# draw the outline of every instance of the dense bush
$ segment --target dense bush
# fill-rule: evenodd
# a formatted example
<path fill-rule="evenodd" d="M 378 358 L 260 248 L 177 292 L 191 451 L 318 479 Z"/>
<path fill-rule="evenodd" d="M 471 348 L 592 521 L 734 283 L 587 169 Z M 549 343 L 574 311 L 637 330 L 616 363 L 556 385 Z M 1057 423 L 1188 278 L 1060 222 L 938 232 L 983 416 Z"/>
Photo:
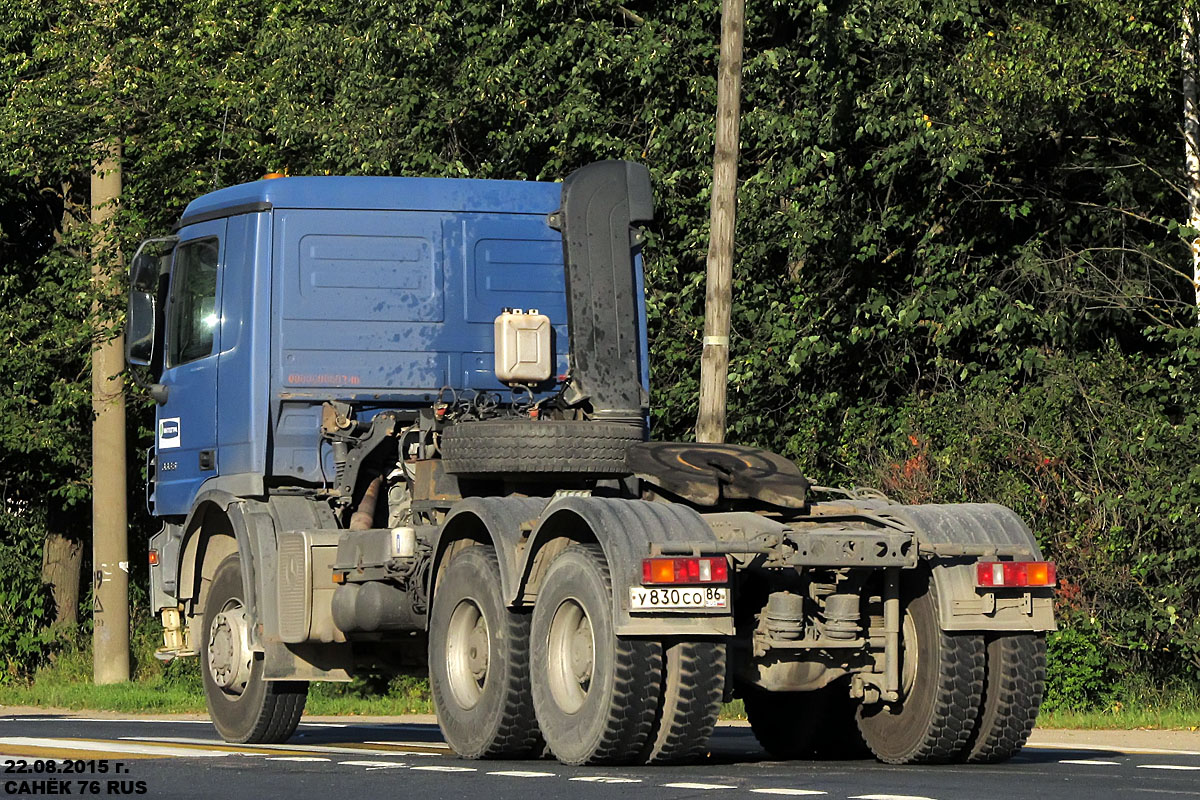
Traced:
<path fill-rule="evenodd" d="M 48 627 L 53 615 L 53 604 L 49 588 L 41 583 L 42 548 L 45 528 L 40 522 L 39 510 L 18 505 L 14 508 L 0 509 L 0 683 L 28 674 L 38 667 L 55 646 L 57 637 Z"/>

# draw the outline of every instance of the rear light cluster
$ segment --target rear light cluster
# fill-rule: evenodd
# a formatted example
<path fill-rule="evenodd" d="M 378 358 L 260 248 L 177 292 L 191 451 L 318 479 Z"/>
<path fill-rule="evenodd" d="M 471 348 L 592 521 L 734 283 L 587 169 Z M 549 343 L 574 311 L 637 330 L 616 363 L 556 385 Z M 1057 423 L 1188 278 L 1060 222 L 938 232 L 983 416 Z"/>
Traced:
<path fill-rule="evenodd" d="M 1039 587 L 1054 586 L 1056 582 L 1056 568 L 1054 562 L 1036 561 L 1014 561 L 1012 562 L 981 562 L 977 564 L 977 585 L 981 587 Z"/>
<path fill-rule="evenodd" d="M 648 558 L 643 560 L 643 584 L 690 584 L 725 583 L 728 579 L 728 566 L 725 557 L 689 557 L 685 558 Z"/>

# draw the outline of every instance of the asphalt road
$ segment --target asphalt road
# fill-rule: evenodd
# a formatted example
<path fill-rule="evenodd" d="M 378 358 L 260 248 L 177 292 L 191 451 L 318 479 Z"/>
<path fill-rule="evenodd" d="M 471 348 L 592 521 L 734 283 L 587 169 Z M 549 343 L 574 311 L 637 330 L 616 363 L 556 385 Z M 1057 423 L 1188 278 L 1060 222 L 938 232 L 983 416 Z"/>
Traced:
<path fill-rule="evenodd" d="M 684 767 L 574 768 L 549 760 L 514 762 L 473 762 L 456 758 L 446 747 L 435 724 L 406 722 L 304 722 L 290 743 L 277 746 L 225 746 L 206 721 L 175 719 L 98 719 L 75 716 L 23 714 L 0 716 L 0 799 L 61 795 L 102 797 L 131 796 L 174 798 L 274 798 L 335 800 L 469 798 L 476 800 L 554 800 L 561 797 L 583 800 L 670 800 L 708 796 L 805 796 L 860 800 L 1061 799 L 1153 796 L 1200 797 L 1200 750 L 1046 745 L 1028 747 L 1010 763 L 993 766 L 892 767 L 871 761 L 772 762 L 757 746 L 748 728 L 721 726 L 711 743 L 711 755 L 701 764 Z"/>

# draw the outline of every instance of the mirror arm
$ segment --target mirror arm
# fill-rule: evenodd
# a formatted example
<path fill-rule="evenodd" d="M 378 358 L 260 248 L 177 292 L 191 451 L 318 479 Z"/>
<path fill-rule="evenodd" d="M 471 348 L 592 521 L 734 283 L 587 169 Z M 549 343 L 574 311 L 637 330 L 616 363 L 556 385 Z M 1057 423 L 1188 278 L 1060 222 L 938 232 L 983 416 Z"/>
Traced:
<path fill-rule="evenodd" d="M 162 405 L 166 403 L 169 392 L 169 387 L 160 383 L 148 383 L 141 375 L 138 370 L 128 366 L 127 371 L 133 383 L 139 387 L 147 391 L 151 397 L 158 405 Z"/>

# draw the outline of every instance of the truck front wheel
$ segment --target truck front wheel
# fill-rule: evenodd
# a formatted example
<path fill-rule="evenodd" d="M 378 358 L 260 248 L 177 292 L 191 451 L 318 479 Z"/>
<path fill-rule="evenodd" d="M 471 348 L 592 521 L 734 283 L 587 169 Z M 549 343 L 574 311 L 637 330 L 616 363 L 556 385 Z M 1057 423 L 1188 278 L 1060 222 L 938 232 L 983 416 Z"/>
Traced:
<path fill-rule="evenodd" d="M 471 546 L 454 556 L 436 583 L 430 621 L 429 656 L 431 691 L 438 720 L 448 744 L 461 756 L 469 758 L 526 758 L 539 754 L 543 746 L 533 711 L 529 674 L 529 615 L 507 610 L 500 595 L 501 578 L 495 550 L 485 546 Z"/>
<path fill-rule="evenodd" d="M 202 674 L 207 704 L 214 726 L 225 741 L 235 743 L 277 743 L 287 741 L 299 722 L 306 702 L 308 682 L 263 680 L 263 660 L 250 646 L 251 621 L 246 607 L 239 556 L 234 554 L 222 561 L 215 572 L 204 607 Z"/>
<path fill-rule="evenodd" d="M 531 672 L 534 705 L 540 726 L 550 750 L 562 762 L 573 765 L 630 763 L 645 758 L 657 717 L 662 688 L 663 657 L 661 644 L 657 641 L 619 638 L 614 634 L 612 591 L 607 563 L 599 545 L 572 545 L 562 552 L 549 567 L 539 589 L 532 617 L 532 655 Z"/>
<path fill-rule="evenodd" d="M 904 590 L 902 598 L 905 605 L 902 629 L 901 685 L 899 702 L 887 704 L 879 703 L 859 706 L 858 725 L 868 747 L 882 761 L 895 764 L 939 763 L 961 757 L 974 730 L 983 692 L 984 672 L 984 640 L 979 634 L 950 634 L 941 630 L 938 622 L 933 583 L 928 573 L 922 571 L 912 576 L 914 580 Z"/>

